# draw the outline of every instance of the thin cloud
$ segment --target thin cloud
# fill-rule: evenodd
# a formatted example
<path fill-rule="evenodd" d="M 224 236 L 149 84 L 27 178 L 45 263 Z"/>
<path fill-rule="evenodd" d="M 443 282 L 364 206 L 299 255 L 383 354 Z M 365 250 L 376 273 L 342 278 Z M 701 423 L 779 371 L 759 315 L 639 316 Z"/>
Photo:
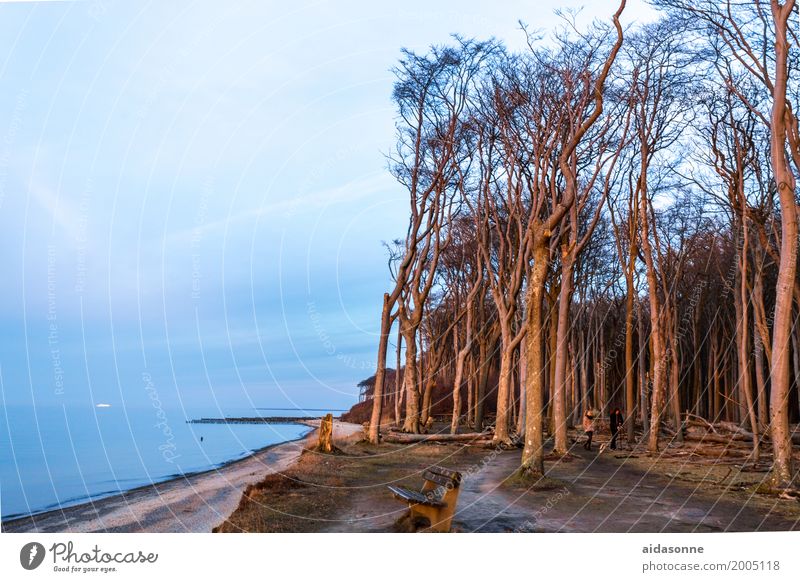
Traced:
<path fill-rule="evenodd" d="M 264 217 L 288 216 L 300 213 L 306 214 L 310 212 L 343 203 L 357 201 L 373 195 L 379 195 L 386 192 L 395 184 L 391 176 L 384 172 L 348 182 L 340 186 L 320 190 L 293 198 L 288 198 L 243 211 L 212 222 L 178 231 L 168 237 L 169 242 L 190 242 L 194 237 L 203 236 L 229 228 L 253 222 Z"/>

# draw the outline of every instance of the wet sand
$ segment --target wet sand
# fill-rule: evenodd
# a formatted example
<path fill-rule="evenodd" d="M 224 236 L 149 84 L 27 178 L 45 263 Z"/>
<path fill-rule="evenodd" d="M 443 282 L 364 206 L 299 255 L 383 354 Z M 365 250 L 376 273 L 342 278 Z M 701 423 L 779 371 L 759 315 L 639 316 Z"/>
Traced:
<path fill-rule="evenodd" d="M 245 487 L 261 480 L 268 474 L 286 472 L 300 457 L 302 450 L 312 442 L 316 434 L 316 429 L 304 438 L 267 447 L 246 458 L 234 461 L 215 469 L 139 488 L 99 500 L 1 523 L 3 532 L 208 532 L 235 511 Z M 334 421 L 334 436 L 338 438 L 349 436 L 363 430 L 360 425 Z M 308 426 L 317 427 L 320 421 L 304 421 Z"/>

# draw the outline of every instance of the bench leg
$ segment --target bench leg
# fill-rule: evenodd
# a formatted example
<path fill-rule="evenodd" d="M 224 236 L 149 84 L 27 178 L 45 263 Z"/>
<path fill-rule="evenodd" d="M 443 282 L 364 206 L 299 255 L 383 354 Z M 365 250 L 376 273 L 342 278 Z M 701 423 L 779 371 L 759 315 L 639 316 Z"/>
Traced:
<path fill-rule="evenodd" d="M 434 507 L 423 505 L 415 504 L 410 506 L 412 518 L 417 515 L 427 518 L 431 525 L 425 531 L 444 533 L 449 533 L 453 515 L 453 511 L 448 507 Z"/>

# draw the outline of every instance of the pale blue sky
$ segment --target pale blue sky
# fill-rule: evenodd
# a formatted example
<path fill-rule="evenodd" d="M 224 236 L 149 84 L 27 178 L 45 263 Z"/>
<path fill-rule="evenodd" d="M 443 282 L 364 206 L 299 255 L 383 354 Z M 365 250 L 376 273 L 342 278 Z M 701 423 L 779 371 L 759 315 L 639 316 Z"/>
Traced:
<path fill-rule="evenodd" d="M 574 2 L 569 0 L 371 3 L 363 1 L 309 2 L 112 2 L 88 0 L 81 2 L 0 2 L 0 246 L 5 266 L 0 295 L 2 385 L 5 402 L 147 404 L 142 374 L 150 374 L 164 402 L 268 406 L 347 407 L 355 400 L 355 383 L 372 373 L 381 296 L 389 282 L 382 242 L 403 235 L 407 209 L 404 193 L 387 173 L 384 156 L 393 142 L 392 68 L 404 47 L 420 50 L 433 43 L 445 43 L 451 33 L 481 38 L 494 36 L 517 48 L 524 44 L 517 20 L 545 30 L 555 25 L 554 7 L 586 5 L 584 15 L 608 18 L 618 4 L 612 0 Z M 630 3 L 625 24 L 649 15 L 641 1 Z"/>

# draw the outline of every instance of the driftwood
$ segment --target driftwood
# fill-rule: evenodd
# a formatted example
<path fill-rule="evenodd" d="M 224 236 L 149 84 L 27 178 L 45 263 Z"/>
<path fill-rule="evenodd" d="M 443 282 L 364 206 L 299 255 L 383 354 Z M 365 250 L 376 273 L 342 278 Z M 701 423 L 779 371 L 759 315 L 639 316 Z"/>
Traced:
<path fill-rule="evenodd" d="M 660 428 L 661 432 L 665 433 L 670 436 L 675 436 L 677 435 L 676 431 L 665 423 L 661 423 L 661 424 Z"/>
<path fill-rule="evenodd" d="M 746 437 L 752 440 L 753 436 L 753 433 L 745 429 L 739 425 L 735 423 L 727 421 L 719 421 L 715 425 L 729 432 L 735 433 Z"/>
<path fill-rule="evenodd" d="M 712 433 L 693 427 L 688 427 L 685 434 L 685 439 L 690 440 L 728 444 L 737 441 L 743 442 L 746 441 L 752 441 L 752 436 L 748 438 L 744 435 L 738 434 L 732 434 L 724 435 L 717 433 Z"/>
<path fill-rule="evenodd" d="M 706 420 L 701 417 L 688 413 L 687 412 L 685 424 L 688 426 L 695 426 L 704 428 L 712 432 L 716 433 L 717 431 L 713 424 Z"/>
<path fill-rule="evenodd" d="M 712 424 L 706 422 L 702 422 L 689 418 L 686 422 L 687 427 L 686 431 L 685 438 L 692 440 L 698 440 L 710 442 L 728 443 L 732 441 L 753 442 L 754 434 L 735 423 L 726 421 L 722 421 Z M 792 432 L 791 437 L 793 444 L 800 445 L 800 432 Z M 760 435 L 761 442 L 771 442 L 771 438 L 766 434 Z"/>
<path fill-rule="evenodd" d="M 308 416 L 296 417 L 287 417 L 274 416 L 270 417 L 235 417 L 213 418 L 204 418 L 187 420 L 186 424 L 298 424 L 319 419 L 319 417 Z"/>
<path fill-rule="evenodd" d="M 332 414 L 329 413 L 322 418 L 319 430 L 318 442 L 317 445 L 316 450 L 323 453 L 331 453 L 334 451 L 333 440 L 333 423 Z"/>
<path fill-rule="evenodd" d="M 384 442 L 403 444 L 425 442 L 439 442 L 443 443 L 456 442 L 478 442 L 486 440 L 491 440 L 492 434 L 488 432 L 478 433 L 450 434 L 440 434 L 436 433 L 432 434 L 410 434 L 404 433 L 390 432 L 383 436 Z"/>
<path fill-rule="evenodd" d="M 720 447 L 715 443 L 701 444 L 693 444 L 692 448 L 688 450 L 682 450 L 666 451 L 662 452 L 660 456 L 665 459 L 676 458 L 691 459 L 691 463 L 698 463 L 705 464 L 704 461 L 707 460 L 712 464 L 725 461 L 726 456 L 730 462 L 734 459 L 742 459 L 748 457 L 751 453 L 750 448 L 731 446 Z M 692 439 L 687 439 L 687 442 L 692 441 Z"/>

